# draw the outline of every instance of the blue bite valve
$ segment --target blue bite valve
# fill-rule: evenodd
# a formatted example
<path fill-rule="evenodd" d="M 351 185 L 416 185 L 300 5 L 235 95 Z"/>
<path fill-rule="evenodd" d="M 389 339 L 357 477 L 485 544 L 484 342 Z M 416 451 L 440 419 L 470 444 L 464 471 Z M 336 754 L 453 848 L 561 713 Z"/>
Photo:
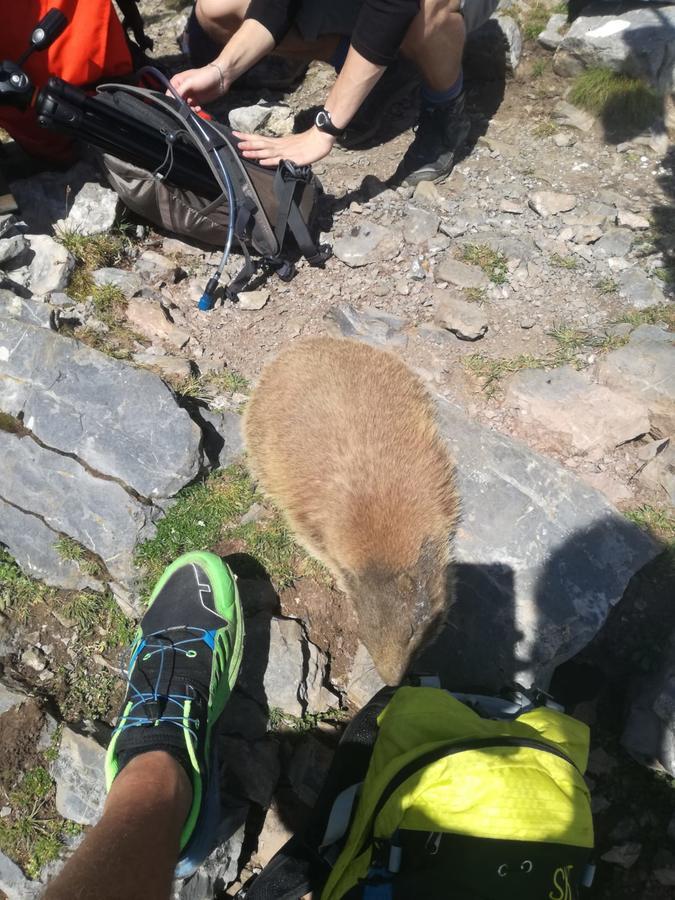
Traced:
<path fill-rule="evenodd" d="M 198 303 L 198 309 L 201 311 L 210 311 L 215 305 L 215 292 L 218 286 L 219 280 L 217 277 L 210 278 L 202 295 Z"/>

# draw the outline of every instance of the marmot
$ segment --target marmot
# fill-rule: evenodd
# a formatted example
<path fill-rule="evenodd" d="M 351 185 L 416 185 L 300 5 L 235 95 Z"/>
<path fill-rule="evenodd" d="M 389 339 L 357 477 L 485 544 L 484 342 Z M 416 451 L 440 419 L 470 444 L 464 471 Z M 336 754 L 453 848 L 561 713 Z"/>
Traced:
<path fill-rule="evenodd" d="M 320 337 L 298 341 L 266 366 L 245 412 L 244 431 L 251 470 L 263 489 L 282 510 L 301 545 L 329 569 L 353 603 L 358 616 L 361 639 L 370 652 L 380 674 L 388 684 L 398 684 L 419 647 L 439 631 L 451 601 L 451 546 L 459 509 L 452 461 L 437 429 L 432 402 L 419 378 L 393 354 L 357 341 Z"/>

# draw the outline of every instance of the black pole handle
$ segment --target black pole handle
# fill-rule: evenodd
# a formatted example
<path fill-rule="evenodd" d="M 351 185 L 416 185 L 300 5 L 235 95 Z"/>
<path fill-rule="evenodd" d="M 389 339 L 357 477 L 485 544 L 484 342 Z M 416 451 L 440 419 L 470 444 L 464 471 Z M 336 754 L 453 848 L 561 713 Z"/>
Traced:
<path fill-rule="evenodd" d="M 64 30 L 68 24 L 68 20 L 61 10 L 55 8 L 48 11 L 32 32 L 29 48 L 24 53 L 18 61 L 18 65 L 22 65 L 33 52 L 44 50 L 51 46 Z"/>

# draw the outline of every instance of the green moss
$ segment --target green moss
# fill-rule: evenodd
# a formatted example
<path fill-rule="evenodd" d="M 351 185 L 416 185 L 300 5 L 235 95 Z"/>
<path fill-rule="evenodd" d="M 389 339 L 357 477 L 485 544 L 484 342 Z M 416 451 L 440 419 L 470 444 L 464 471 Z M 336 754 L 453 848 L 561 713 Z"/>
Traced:
<path fill-rule="evenodd" d="M 626 517 L 640 528 L 649 532 L 659 540 L 668 545 L 671 550 L 675 550 L 675 518 L 668 510 L 648 505 L 643 505 L 625 513 Z"/>
<path fill-rule="evenodd" d="M 22 433 L 23 427 L 19 419 L 9 414 L 0 411 L 0 431 L 3 431 L 7 433 L 18 434 Z"/>
<path fill-rule="evenodd" d="M 639 79 L 602 68 L 591 68 L 580 74 L 575 81 L 569 96 L 570 102 L 596 115 L 601 116 L 608 128 L 628 128 L 638 131 L 650 125 L 662 112 L 663 102 L 658 93 L 647 84 Z"/>

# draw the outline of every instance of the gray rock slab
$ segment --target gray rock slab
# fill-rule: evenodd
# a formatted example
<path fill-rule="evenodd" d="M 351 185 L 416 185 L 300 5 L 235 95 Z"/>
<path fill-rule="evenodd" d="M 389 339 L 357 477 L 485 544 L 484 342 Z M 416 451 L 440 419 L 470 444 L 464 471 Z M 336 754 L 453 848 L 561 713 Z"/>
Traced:
<path fill-rule="evenodd" d="M 96 580 L 81 572 L 76 562 L 62 559 L 56 550 L 54 545 L 60 536 L 37 515 L 22 511 L 0 499 L 0 542 L 5 545 L 12 556 L 26 573 L 51 585 L 65 589 L 83 589 L 87 587 L 97 588 L 101 586 Z M 0 495 L 6 490 L 0 486 Z M 4 468 L 4 464 L 0 464 L 0 469 Z"/>
<path fill-rule="evenodd" d="M 26 221 L 30 230 L 36 233 L 51 233 L 55 230 L 77 231 L 88 235 L 107 230 L 113 224 L 114 216 L 110 219 L 110 208 L 117 208 L 118 198 L 114 192 L 99 183 L 99 175 L 95 168 L 83 161 L 65 171 L 47 171 L 11 182 L 11 187 L 20 209 L 22 218 Z M 80 194 L 85 191 L 81 201 Z"/>
<path fill-rule="evenodd" d="M 446 400 L 437 399 L 440 428 L 457 463 L 459 491 L 463 512 L 456 538 L 457 601 L 450 611 L 448 627 L 420 661 L 425 671 L 438 671 L 452 688 L 497 691 L 514 681 L 546 689 L 554 669 L 585 646 L 601 628 L 612 606 L 620 600 L 631 577 L 659 552 L 656 543 L 621 515 L 603 497 L 553 461 L 535 453 L 518 441 L 477 425 Z"/>
<path fill-rule="evenodd" d="M 612 229 L 605 234 L 594 246 L 594 252 L 605 257 L 624 257 L 629 253 L 633 243 L 634 237 L 629 230 L 623 229 Z"/>
<path fill-rule="evenodd" d="M 247 291 L 238 293 L 238 308 L 244 310 L 250 310 L 255 311 L 263 309 L 267 303 L 270 297 L 270 292 L 266 290 L 260 290 L 256 291 Z"/>
<path fill-rule="evenodd" d="M 200 409 L 201 424 L 204 435 L 204 452 L 212 467 L 227 467 L 242 455 L 245 449 L 241 425 L 242 420 L 240 415 L 236 412 L 204 409 Z"/>
<path fill-rule="evenodd" d="M 246 133 L 253 133 L 261 129 L 267 122 L 271 113 L 271 107 L 262 100 L 258 103 L 250 106 L 236 108 L 230 111 L 228 115 L 230 127 L 234 130 Z"/>
<path fill-rule="evenodd" d="M 178 267 L 175 262 L 171 259 L 156 251 L 149 249 L 140 254 L 134 264 L 134 273 L 148 280 L 162 280 L 173 283 Z"/>
<path fill-rule="evenodd" d="M 214 849 L 192 877 L 185 881 L 174 881 L 171 900 L 212 900 L 217 896 L 221 896 L 226 888 L 235 881 L 239 872 L 239 862 L 245 835 L 245 823 L 250 807 L 236 802 L 236 798 L 225 797 L 222 804 L 227 807 L 227 812 L 218 829 L 213 835 Z"/>
<path fill-rule="evenodd" d="M 53 306 L 40 300 L 24 299 L 10 291 L 0 288 L 0 317 L 7 317 L 17 319 L 45 328 L 52 328 L 55 323 L 55 311 Z"/>
<path fill-rule="evenodd" d="M 62 291 L 66 288 L 75 265 L 75 259 L 64 246 L 46 234 L 32 234 L 26 236 L 30 247 L 27 255 L 29 260 L 22 267 L 12 270 L 11 276 L 14 281 L 30 290 L 33 294 L 41 296 L 53 291 Z"/>
<path fill-rule="evenodd" d="M 26 694 L 11 689 L 2 683 L 0 681 L 0 716 L 12 709 L 18 706 L 26 700 Z"/>
<path fill-rule="evenodd" d="M 385 686 L 365 645 L 359 643 L 352 663 L 347 682 L 347 697 L 356 707 L 361 708 L 383 687 Z"/>
<path fill-rule="evenodd" d="M 94 825 L 98 820 L 102 812 L 106 794 L 104 772 L 105 750 L 92 738 L 75 732 L 66 726 L 63 730 L 57 758 L 52 765 L 51 772 L 56 784 L 56 810 L 65 818 L 83 825 Z"/>
<path fill-rule="evenodd" d="M 422 243 L 431 239 L 437 234 L 440 222 L 439 216 L 429 210 L 409 205 L 406 209 L 403 224 L 403 234 L 404 238 L 407 243 L 415 244 Z"/>
<path fill-rule="evenodd" d="M 66 218 L 57 224 L 57 230 L 68 232 L 75 232 L 82 235 L 94 235 L 108 232 L 114 225 L 120 203 L 119 195 L 109 188 L 95 181 L 90 181 L 85 183 L 75 196 Z"/>
<path fill-rule="evenodd" d="M 133 297 L 143 289 L 144 285 L 143 279 L 138 275 L 133 272 L 112 267 L 106 267 L 94 271 L 92 274 L 93 281 L 99 286 L 112 285 L 119 288 L 124 294 L 127 299 Z"/>
<path fill-rule="evenodd" d="M 639 267 L 631 267 L 619 273 L 618 278 L 618 288 L 620 295 L 629 301 L 631 305 L 637 309 L 645 309 L 657 305 L 665 303 L 666 299 L 663 292 L 656 282 L 648 277 Z"/>
<path fill-rule="evenodd" d="M 434 271 L 435 282 L 445 281 L 459 288 L 485 288 L 489 286 L 489 280 L 486 275 L 479 267 L 467 264 L 455 259 L 450 250 L 439 258 Z"/>
<path fill-rule="evenodd" d="M 476 244 L 486 245 L 492 249 L 502 253 L 510 260 L 518 259 L 528 261 L 538 254 L 535 243 L 529 236 L 487 232 L 478 234 L 475 240 Z M 512 204 L 518 207 L 520 212 L 525 212 L 520 204 Z"/>
<path fill-rule="evenodd" d="M 595 119 L 591 114 L 574 106 L 565 100 L 561 100 L 555 106 L 552 113 L 552 119 L 561 125 L 580 131 L 587 133 L 591 131 L 595 125 Z"/>
<path fill-rule="evenodd" d="M 8 900 L 34 900 L 43 889 L 42 885 L 25 877 L 19 866 L 3 853 L 0 851 L 0 890 Z"/>
<path fill-rule="evenodd" d="M 102 558 L 112 576 L 123 582 L 134 580 L 133 551 L 138 541 L 151 536 L 153 508 L 141 504 L 116 482 L 96 477 L 74 459 L 43 448 L 30 437 L 20 437 L 0 431 L 0 499 L 22 511 L 33 513 L 53 532 L 53 543 L 62 534 L 68 535 Z M 13 543 L 11 537 L 4 542 Z"/>
<path fill-rule="evenodd" d="M 638 680 L 633 686 L 633 697 L 621 741 L 625 749 L 634 757 L 644 764 L 651 766 L 661 766 L 675 778 L 675 634 L 672 634 L 663 657 L 656 673 Z"/>
<path fill-rule="evenodd" d="M 516 412 L 526 428 L 547 433 L 553 442 L 566 444 L 577 453 L 587 453 L 596 449 L 610 450 L 649 431 L 650 423 L 644 406 L 600 385 L 595 384 L 571 366 L 563 366 L 552 370 L 532 369 L 518 372 L 511 379 L 506 392 L 506 404 Z"/>
<path fill-rule="evenodd" d="M 554 59 L 554 71 L 563 76 L 575 75 L 589 67 L 601 67 L 645 79 L 664 93 L 671 91 L 675 85 L 674 77 L 675 67 L 675 10 L 672 6 L 640 3 L 631 9 L 619 4 L 597 2 L 585 8 L 584 13 L 574 21 L 557 50 Z"/>
<path fill-rule="evenodd" d="M 29 245 L 23 234 L 16 234 L 12 236 L 0 239 L 0 268 L 16 258 L 27 252 Z"/>
<path fill-rule="evenodd" d="M 170 377 L 187 378 L 193 374 L 193 367 L 190 360 L 183 358 L 151 353 L 147 351 L 137 353 L 133 354 L 133 361 L 137 364 L 153 368 L 158 371 L 161 375 Z"/>
<path fill-rule="evenodd" d="M 394 241 L 394 236 L 390 230 L 374 222 L 365 220 L 354 226 L 351 230 L 333 242 L 333 253 L 341 261 L 351 267 L 360 267 L 376 261 L 380 258 L 390 258 L 393 254 L 390 250 L 390 246 Z"/>
<path fill-rule="evenodd" d="M 435 321 L 440 325 L 456 335 L 460 340 L 475 341 L 483 337 L 488 329 L 488 322 L 484 311 L 480 305 L 468 302 L 450 292 L 435 290 L 434 295 Z"/>
<path fill-rule="evenodd" d="M 403 319 L 374 308 L 367 307 L 361 310 L 357 310 L 349 304 L 342 303 L 330 308 L 324 318 L 329 330 L 337 336 L 350 337 L 356 337 L 378 346 L 389 346 L 406 347 L 409 337 L 402 331 L 408 323 Z"/>
<path fill-rule="evenodd" d="M 628 344 L 603 356 L 597 365 L 597 377 L 600 382 L 640 404 L 648 411 L 651 425 L 665 436 L 675 435 L 675 341 L 671 333 L 653 326 L 641 326 L 632 333 Z"/>
<path fill-rule="evenodd" d="M 488 21 L 468 34 L 465 51 L 465 63 L 471 75 L 486 80 L 504 77 L 506 72 L 514 72 L 519 65 L 522 55 L 522 34 L 516 21 L 508 15 L 493 15 Z M 498 7 L 496 0 L 492 7 Z"/>
<path fill-rule="evenodd" d="M 666 441 L 661 450 L 652 460 L 647 463 L 638 476 L 640 483 L 656 491 L 662 491 L 671 506 L 675 509 L 675 444 L 673 440 Z"/>
<path fill-rule="evenodd" d="M 555 14 L 550 17 L 544 30 L 538 36 L 538 43 L 546 49 L 555 50 L 559 46 L 563 39 L 562 29 L 566 27 L 567 23 L 567 16 L 563 14 Z"/>
<path fill-rule="evenodd" d="M 12 415 L 23 414 L 25 425 L 45 444 L 62 452 L 74 454 L 93 469 L 127 484 L 142 496 L 155 499 L 171 497 L 198 474 L 201 463 L 201 432 L 185 411 L 179 408 L 172 393 L 160 378 L 152 373 L 110 358 L 76 341 L 25 323 L 0 318 L 0 407 Z"/>
<path fill-rule="evenodd" d="M 545 218 L 569 211 L 575 208 L 578 199 L 572 194 L 550 191 L 537 191 L 530 195 L 528 199 L 529 206 L 541 217 Z"/>

